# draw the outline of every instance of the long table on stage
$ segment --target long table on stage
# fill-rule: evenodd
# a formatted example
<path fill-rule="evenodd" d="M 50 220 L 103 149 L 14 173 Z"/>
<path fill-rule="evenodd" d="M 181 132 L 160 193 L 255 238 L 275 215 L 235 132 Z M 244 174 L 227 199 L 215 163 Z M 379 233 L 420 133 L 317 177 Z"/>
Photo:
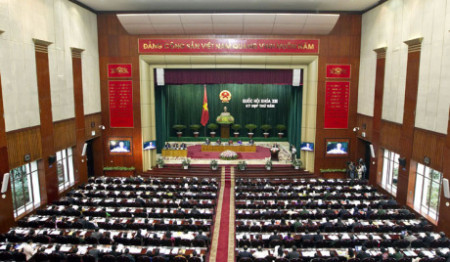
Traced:
<path fill-rule="evenodd" d="M 202 145 L 201 147 L 201 151 L 204 152 L 221 152 L 227 150 L 229 150 L 237 152 L 256 152 L 256 146 L 254 145 Z"/>
<path fill-rule="evenodd" d="M 164 157 L 187 157 L 187 150 L 183 150 L 169 149 L 162 149 L 162 151 L 161 155 Z"/>

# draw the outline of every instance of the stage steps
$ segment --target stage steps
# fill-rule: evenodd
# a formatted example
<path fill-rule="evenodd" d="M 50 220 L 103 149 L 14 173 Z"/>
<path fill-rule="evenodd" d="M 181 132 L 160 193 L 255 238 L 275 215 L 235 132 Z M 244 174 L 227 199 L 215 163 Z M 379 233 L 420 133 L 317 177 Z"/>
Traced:
<path fill-rule="evenodd" d="M 184 169 L 179 165 L 169 165 L 162 168 L 156 168 L 142 173 L 142 177 L 153 176 L 161 176 L 159 177 L 172 176 L 181 177 L 188 176 L 211 177 L 221 177 L 221 167 L 227 167 L 227 170 L 232 167 L 234 168 L 234 173 L 236 177 L 257 177 L 274 178 L 278 177 L 301 178 L 318 178 L 318 176 L 302 169 L 297 170 L 290 166 L 272 166 L 272 170 L 266 170 L 265 165 L 251 166 L 247 166 L 246 170 L 242 171 L 231 165 L 220 165 L 218 170 L 212 170 L 209 165 L 191 165 L 188 169 Z"/>

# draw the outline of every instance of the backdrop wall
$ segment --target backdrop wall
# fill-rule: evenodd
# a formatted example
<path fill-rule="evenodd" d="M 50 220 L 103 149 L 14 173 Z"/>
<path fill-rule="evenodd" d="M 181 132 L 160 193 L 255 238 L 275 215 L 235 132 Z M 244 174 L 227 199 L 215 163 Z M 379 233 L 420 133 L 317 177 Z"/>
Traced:
<path fill-rule="evenodd" d="M 302 88 L 288 85 L 262 84 L 214 84 L 207 86 L 208 105 L 210 118 L 208 123 L 216 123 L 216 119 L 226 106 L 237 124 L 241 124 L 242 128 L 240 132 L 242 136 L 246 136 L 247 132 L 244 126 L 249 123 L 257 124 L 258 128 L 255 133 L 255 136 L 262 136 L 262 131 L 259 127 L 264 124 L 268 124 L 272 125 L 271 136 L 277 135 L 275 127 L 278 124 L 283 124 L 289 127 L 287 134 L 298 134 L 289 136 L 291 143 L 300 144 L 302 102 L 301 98 Z M 156 126 L 163 127 L 157 130 L 158 149 L 161 149 L 163 143 L 176 135 L 175 130 L 171 127 L 175 124 L 183 124 L 187 126 L 200 123 L 203 100 L 203 85 L 188 84 L 186 85 L 168 85 L 161 87 L 155 87 Z M 256 103 L 249 104 L 243 103 L 243 99 L 269 99 L 273 102 L 274 108 L 248 108 Z M 232 98 L 229 103 L 222 103 L 219 99 L 219 94 L 222 90 L 226 90 L 230 91 Z M 186 129 L 183 136 L 192 136 L 192 131 Z M 204 130 L 201 130 L 200 134 L 205 135 Z M 296 124 L 291 124 L 290 120 Z"/>

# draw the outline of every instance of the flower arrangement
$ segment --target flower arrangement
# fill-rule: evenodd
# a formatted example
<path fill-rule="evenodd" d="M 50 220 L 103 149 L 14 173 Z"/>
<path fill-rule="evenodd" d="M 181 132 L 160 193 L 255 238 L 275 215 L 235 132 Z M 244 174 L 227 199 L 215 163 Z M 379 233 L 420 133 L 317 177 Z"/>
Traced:
<path fill-rule="evenodd" d="M 116 166 L 112 166 L 110 167 L 106 166 L 102 169 L 105 171 L 134 171 L 135 169 L 135 167 L 130 167 Z"/>
<path fill-rule="evenodd" d="M 238 169 L 242 171 L 246 169 L 247 163 L 244 161 L 239 161 L 238 166 L 237 164 Z"/>
<path fill-rule="evenodd" d="M 295 159 L 292 161 L 292 165 L 293 165 L 295 169 L 299 169 L 302 164 L 302 163 L 299 159 Z"/>
<path fill-rule="evenodd" d="M 213 160 L 210 162 L 210 166 L 212 170 L 217 170 L 218 166 L 218 161 L 217 160 Z"/>
<path fill-rule="evenodd" d="M 158 167 L 161 168 L 165 167 L 164 166 L 164 162 L 163 158 L 159 157 L 161 158 L 158 158 L 156 162 Z"/>
<path fill-rule="evenodd" d="M 182 167 L 186 169 L 189 167 L 190 163 L 190 159 L 186 158 L 182 161 Z"/>
<path fill-rule="evenodd" d="M 226 151 L 221 152 L 220 157 L 220 159 L 227 160 L 234 160 L 238 158 L 238 154 L 235 152 L 230 150 L 226 150 Z"/>
<path fill-rule="evenodd" d="M 265 164 L 265 166 L 266 170 L 270 170 L 272 167 L 272 161 L 269 159 L 268 159 Z"/>

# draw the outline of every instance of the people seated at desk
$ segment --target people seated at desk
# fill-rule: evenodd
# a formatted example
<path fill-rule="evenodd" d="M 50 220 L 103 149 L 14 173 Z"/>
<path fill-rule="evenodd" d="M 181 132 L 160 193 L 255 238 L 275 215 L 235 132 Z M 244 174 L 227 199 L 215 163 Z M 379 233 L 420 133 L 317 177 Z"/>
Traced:
<path fill-rule="evenodd" d="M 287 259 L 295 259 L 300 258 L 300 255 L 298 251 L 297 252 L 297 248 L 296 246 L 292 246 L 292 249 L 286 256 Z"/>
<path fill-rule="evenodd" d="M 204 233 L 200 230 L 197 235 L 196 235 L 194 239 L 198 241 L 203 241 L 205 245 L 209 245 L 210 241 L 210 239 L 205 235 L 202 234 Z"/>
<path fill-rule="evenodd" d="M 371 257 L 371 255 L 367 252 L 367 248 L 364 246 L 363 246 L 360 251 L 356 254 L 356 258 L 360 259 L 360 260 Z"/>
<path fill-rule="evenodd" d="M 252 253 L 248 251 L 248 246 L 244 246 L 243 251 L 240 251 L 238 254 L 238 258 L 249 258 L 253 259 L 253 257 Z"/>
<path fill-rule="evenodd" d="M 431 243 L 441 246 L 449 247 L 448 239 L 443 235 L 431 234 L 431 227 L 428 222 L 416 219 L 414 214 L 397 204 L 396 201 L 376 192 L 376 189 L 357 179 L 351 187 L 348 180 L 313 180 L 317 183 L 309 183 L 299 179 L 241 179 L 236 180 L 236 225 L 238 246 L 260 246 L 264 249 L 253 251 L 257 253 L 268 251 L 269 259 L 273 261 L 273 256 L 278 257 L 276 249 L 272 252 L 274 230 L 284 239 L 277 243 L 277 247 L 296 245 L 301 247 L 300 257 L 315 258 L 330 258 L 330 262 L 337 261 L 336 253 L 327 250 L 360 247 L 358 257 L 375 258 L 377 262 L 384 254 L 379 247 L 389 247 L 396 259 L 408 258 L 413 259 L 419 254 L 407 250 L 411 243 L 404 238 L 418 239 L 415 248 L 433 248 Z M 297 232 L 292 234 L 293 241 L 289 243 L 289 232 Z M 428 256 L 436 256 L 438 252 L 432 251 Z M 411 230 L 403 236 L 400 231 Z M 314 254 L 310 252 L 310 248 L 315 248 Z M 341 258 L 343 252 L 339 250 Z M 316 234 L 310 234 L 311 230 Z M 439 238 L 443 243 L 439 244 Z M 321 248 L 325 248 L 323 254 Z"/>

